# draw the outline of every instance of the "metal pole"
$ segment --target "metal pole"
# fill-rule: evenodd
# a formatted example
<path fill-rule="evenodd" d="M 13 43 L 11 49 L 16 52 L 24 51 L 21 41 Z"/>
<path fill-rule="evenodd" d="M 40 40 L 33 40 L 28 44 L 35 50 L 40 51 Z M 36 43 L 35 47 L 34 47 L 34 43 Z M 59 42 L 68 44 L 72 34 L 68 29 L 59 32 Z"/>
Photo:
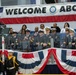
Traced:
<path fill-rule="evenodd" d="M 2 34 L 2 53 L 4 53 L 4 36 Z M 4 54 L 2 54 L 2 60 L 4 63 Z"/>
<path fill-rule="evenodd" d="M 52 38 L 50 39 L 51 43 L 51 47 L 54 47 L 54 39 Z"/>
<path fill-rule="evenodd" d="M 50 57 L 52 65 L 55 64 L 55 60 L 53 55 L 50 56 L 52 57 Z M 51 43 L 51 47 L 54 47 L 54 39 L 52 38 L 50 39 Z"/>

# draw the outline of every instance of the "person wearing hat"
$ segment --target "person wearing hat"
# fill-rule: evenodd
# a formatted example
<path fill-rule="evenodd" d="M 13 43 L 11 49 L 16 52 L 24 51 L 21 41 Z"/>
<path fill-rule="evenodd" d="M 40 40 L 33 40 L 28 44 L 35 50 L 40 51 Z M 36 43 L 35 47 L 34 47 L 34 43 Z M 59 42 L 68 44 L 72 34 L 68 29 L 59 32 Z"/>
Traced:
<path fill-rule="evenodd" d="M 61 34 L 62 35 L 61 40 L 61 45 L 60 45 L 62 48 L 66 48 L 66 39 L 69 35 L 70 31 L 69 28 L 65 28 L 65 33 Z"/>
<path fill-rule="evenodd" d="M 51 33 L 51 31 L 50 27 L 46 27 L 45 29 L 46 33 L 47 34 Z"/>
<path fill-rule="evenodd" d="M 10 49 L 17 50 L 20 48 L 20 38 L 18 37 L 18 33 L 15 31 L 13 31 L 10 41 Z"/>
<path fill-rule="evenodd" d="M 51 32 L 50 27 L 47 27 L 45 28 L 46 34 L 45 33 L 46 43 L 44 44 L 46 44 L 45 48 L 50 48 L 51 46 Z"/>
<path fill-rule="evenodd" d="M 56 32 L 56 28 L 51 28 L 51 38 L 53 38 L 54 42 L 54 47 L 59 48 L 60 48 L 60 38 L 59 33 Z"/>
<path fill-rule="evenodd" d="M 13 51 L 9 51 L 8 53 L 8 57 L 6 57 L 5 62 L 5 67 L 6 75 L 15 75 L 17 70 L 18 70 L 19 65 L 15 56 L 13 56 Z"/>
<path fill-rule="evenodd" d="M 69 31 L 69 36 L 66 37 L 64 41 L 65 47 L 66 48 L 72 49 L 76 49 L 76 37 L 74 33 L 74 29 L 70 28 Z"/>
<path fill-rule="evenodd" d="M 37 51 L 38 50 L 42 49 L 46 46 L 45 42 L 46 44 L 46 39 L 44 33 L 44 31 L 43 30 L 39 30 L 38 34 L 40 34 L 38 36 L 34 38 L 34 45 Z"/>
<path fill-rule="evenodd" d="M 18 42 L 19 38 L 16 31 L 12 30 L 14 31 L 5 38 L 5 43 L 6 47 L 5 45 L 6 49 L 17 49 L 19 44 L 19 40 Z"/>
<path fill-rule="evenodd" d="M 22 51 L 28 52 L 31 51 L 30 48 L 31 50 L 30 46 L 30 42 L 31 36 L 29 28 L 28 30 L 27 28 L 26 33 L 21 42 L 21 47 Z"/>

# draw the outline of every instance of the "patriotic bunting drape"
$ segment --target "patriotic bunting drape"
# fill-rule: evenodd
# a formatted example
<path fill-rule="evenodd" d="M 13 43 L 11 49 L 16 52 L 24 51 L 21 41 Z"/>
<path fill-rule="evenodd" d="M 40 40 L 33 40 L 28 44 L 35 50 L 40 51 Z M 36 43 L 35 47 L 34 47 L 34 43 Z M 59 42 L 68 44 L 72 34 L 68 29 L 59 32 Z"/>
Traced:
<path fill-rule="evenodd" d="M 18 60 L 20 66 L 19 69 L 19 73 L 30 74 L 34 73 L 39 74 L 45 67 L 47 63 L 50 56 L 50 50 L 49 50 L 45 49 L 47 50 L 42 50 L 34 52 L 28 52 L 30 53 L 26 52 L 28 53 L 24 52 L 14 52 L 14 55 L 17 56 L 17 60 Z"/>
<path fill-rule="evenodd" d="M 16 56 L 18 61 L 20 65 L 19 69 L 19 73 L 28 74 L 37 74 L 42 73 L 40 72 L 44 69 L 48 62 L 48 59 L 50 59 L 50 55 L 52 54 L 54 56 L 56 63 L 61 71 L 65 74 L 74 75 L 76 75 L 76 50 L 67 49 L 57 48 L 48 48 L 50 49 L 41 50 L 33 52 L 24 52 L 14 51 L 14 55 Z M 2 53 L 3 55 L 4 53 L 7 57 L 8 51 L 11 51 L 9 50 L 5 50 L 5 52 L 3 53 L 2 52 L 0 49 L 0 55 Z"/>
<path fill-rule="evenodd" d="M 55 58 L 57 64 L 59 68 L 64 74 L 75 75 L 76 75 L 76 50 L 67 49 L 63 49 L 59 48 L 61 49 L 52 49 L 52 52 Z"/>

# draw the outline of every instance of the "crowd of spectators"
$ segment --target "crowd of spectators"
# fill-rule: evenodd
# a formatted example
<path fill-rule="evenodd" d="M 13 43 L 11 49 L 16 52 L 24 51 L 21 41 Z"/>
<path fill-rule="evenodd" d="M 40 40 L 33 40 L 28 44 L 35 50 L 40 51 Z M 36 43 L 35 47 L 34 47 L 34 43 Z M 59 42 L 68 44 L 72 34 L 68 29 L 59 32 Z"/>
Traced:
<path fill-rule="evenodd" d="M 19 32 L 14 31 L 12 27 L 11 29 L 10 27 L 9 32 L 7 36 L 5 36 L 5 48 L 8 49 L 23 51 L 27 51 L 25 52 L 31 51 L 35 51 L 44 49 L 53 47 L 54 46 L 56 48 L 62 48 L 75 49 L 76 47 L 76 38 L 75 34 L 74 29 L 70 28 L 70 27 L 69 23 L 66 22 L 61 30 L 60 27 L 56 24 L 58 23 L 54 23 L 53 26 L 49 27 L 45 27 L 45 25 L 43 24 L 39 25 L 41 26 L 39 27 L 36 26 L 33 32 L 28 28 L 27 29 L 27 25 L 24 24 Z M 52 40 L 53 42 L 53 43 L 51 42 Z"/>

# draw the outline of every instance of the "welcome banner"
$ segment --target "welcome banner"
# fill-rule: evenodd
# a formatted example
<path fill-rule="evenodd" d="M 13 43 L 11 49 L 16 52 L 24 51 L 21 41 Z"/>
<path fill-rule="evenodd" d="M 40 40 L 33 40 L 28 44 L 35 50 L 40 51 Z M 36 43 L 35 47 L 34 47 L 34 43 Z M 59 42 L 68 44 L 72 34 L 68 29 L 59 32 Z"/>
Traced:
<path fill-rule="evenodd" d="M 44 5 L 40 5 L 39 6 L 37 5 L 38 6 L 34 5 L 29 6 L 31 5 L 23 6 L 10 6 L 0 7 L 0 22 L 4 22 L 6 24 L 15 24 L 30 23 L 42 23 L 53 22 L 57 22 L 72 21 L 76 21 L 76 4 L 74 3 L 65 3 L 61 4 L 56 4 Z"/>

